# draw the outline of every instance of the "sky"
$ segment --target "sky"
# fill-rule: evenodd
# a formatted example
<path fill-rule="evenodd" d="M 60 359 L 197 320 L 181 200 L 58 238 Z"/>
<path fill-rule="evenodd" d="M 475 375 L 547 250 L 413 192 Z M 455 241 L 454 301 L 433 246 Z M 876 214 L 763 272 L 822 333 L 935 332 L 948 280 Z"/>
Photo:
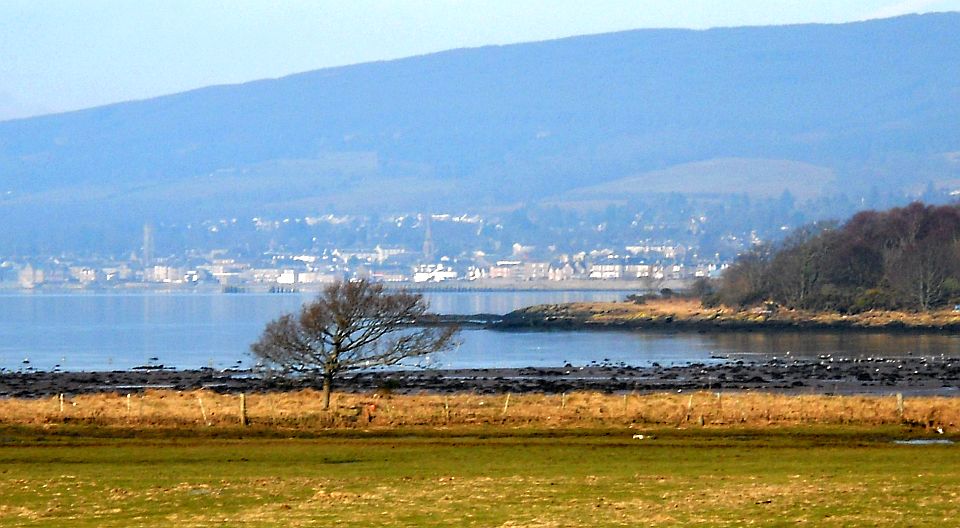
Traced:
<path fill-rule="evenodd" d="M 806 23 L 836 23 L 935 11 L 960 11 L 960 0 L 592 0 L 345 0 L 339 1 L 261 0 L 0 0 L 0 121 L 180 92 L 209 85 L 236 83 L 334 66 L 404 57 L 455 48 L 533 41 L 642 28 L 685 28 Z"/>

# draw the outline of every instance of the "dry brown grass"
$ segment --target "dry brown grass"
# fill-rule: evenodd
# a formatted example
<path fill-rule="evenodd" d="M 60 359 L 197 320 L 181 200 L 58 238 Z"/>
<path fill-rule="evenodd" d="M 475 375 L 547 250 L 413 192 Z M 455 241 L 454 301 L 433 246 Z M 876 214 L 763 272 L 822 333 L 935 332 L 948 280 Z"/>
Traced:
<path fill-rule="evenodd" d="M 554 316 L 560 315 L 597 323 L 628 323 L 639 320 L 712 321 L 722 323 L 813 323 L 827 327 L 844 326 L 868 328 L 884 328 L 895 325 L 911 328 L 937 328 L 953 325 L 960 325 L 960 313 L 948 308 L 923 312 L 887 311 L 873 310 L 856 314 L 843 314 L 832 312 L 815 312 L 778 308 L 771 313 L 758 308 L 739 311 L 728 307 L 706 308 L 696 299 L 672 298 L 668 299 L 652 299 L 642 304 L 623 302 L 583 302 L 544 306 Z"/>
<path fill-rule="evenodd" d="M 781 426 L 814 424 L 887 425 L 907 423 L 953 431 L 960 425 L 960 399 L 940 397 L 906 398 L 901 416 L 895 396 L 834 396 L 812 395 L 793 396 L 759 393 L 714 393 L 710 392 L 613 395 L 585 392 L 556 395 L 533 394 L 481 395 L 466 393 L 451 395 L 401 395 L 336 393 L 330 411 L 323 411 L 319 392 L 309 391 L 246 395 L 247 420 L 250 425 L 297 429 L 473 426 L 494 425 L 544 427 L 627 427 L 640 425 L 721 427 L 726 426 Z M 37 425 L 76 423 L 135 428 L 195 426 L 234 427 L 241 423 L 240 395 L 222 395 L 210 391 L 149 391 L 128 396 L 113 394 L 80 395 L 64 398 L 62 409 L 59 398 L 23 399 L 0 399 L 0 424 Z"/>
<path fill-rule="evenodd" d="M 695 299 L 679 298 L 671 298 L 669 299 L 654 299 L 648 300 L 646 304 L 640 306 L 645 306 L 649 309 L 659 313 L 681 316 L 694 316 L 703 315 L 707 313 L 714 314 L 718 312 L 718 308 L 704 308 L 699 300 Z M 720 311 L 727 311 L 725 309 Z"/>
<path fill-rule="evenodd" d="M 744 314 L 723 308 L 704 308 L 698 300 L 684 299 L 654 299 L 641 304 L 629 302 L 579 302 L 560 304 L 537 305 L 526 310 L 531 314 L 539 314 L 549 320 L 572 320 L 591 323 L 631 323 L 645 321 L 690 320 L 712 320 L 718 318 L 743 318 Z"/>

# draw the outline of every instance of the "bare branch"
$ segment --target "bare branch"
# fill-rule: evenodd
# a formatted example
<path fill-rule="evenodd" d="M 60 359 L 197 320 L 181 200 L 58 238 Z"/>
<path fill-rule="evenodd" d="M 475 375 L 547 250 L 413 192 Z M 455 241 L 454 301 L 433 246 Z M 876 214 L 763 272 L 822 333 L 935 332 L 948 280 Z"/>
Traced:
<path fill-rule="evenodd" d="M 251 352 L 266 365 L 288 373 L 323 375 L 325 400 L 329 399 L 329 386 L 334 376 L 346 371 L 396 365 L 405 359 L 434 353 L 452 348 L 457 329 L 452 327 L 414 329 L 413 324 L 426 313 L 428 306 L 422 295 L 405 292 L 385 293 L 383 285 L 363 281 L 337 282 L 327 286 L 316 300 L 305 305 L 297 316 L 287 314 L 268 324 L 259 341 L 251 346 Z"/>

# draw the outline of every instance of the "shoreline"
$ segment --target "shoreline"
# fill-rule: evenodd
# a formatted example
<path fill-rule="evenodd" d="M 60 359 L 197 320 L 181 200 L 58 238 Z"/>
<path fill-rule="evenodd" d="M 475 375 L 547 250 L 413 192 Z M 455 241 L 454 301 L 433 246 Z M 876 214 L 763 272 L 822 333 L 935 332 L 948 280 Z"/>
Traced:
<path fill-rule="evenodd" d="M 536 305 L 513 311 L 488 324 L 487 328 L 505 330 L 652 330 L 705 333 L 709 332 L 800 331 L 906 333 L 960 333 L 960 311 L 944 310 L 919 313 L 872 311 L 854 314 L 825 313 L 782 309 L 738 311 L 725 308 L 705 308 L 697 301 L 686 299 L 668 300 L 657 300 L 643 304 L 624 302 L 583 302 Z"/>
<path fill-rule="evenodd" d="M 689 365 L 637 367 L 622 365 L 557 366 L 549 367 L 382 371 L 362 372 L 344 375 L 335 384 L 335 391 L 352 393 L 387 392 L 400 394 L 503 393 L 532 393 L 555 394 L 581 391 L 611 393 L 643 393 L 697 391 L 748 391 L 786 394 L 871 395 L 900 393 L 910 396 L 960 396 L 960 357 L 910 357 L 906 358 L 833 359 L 805 360 L 727 361 L 715 364 L 694 363 Z M 0 374 L 0 398 L 44 398 L 60 394 L 135 393 L 156 389 L 186 390 L 205 389 L 221 393 L 246 393 L 285 392 L 320 388 L 319 381 L 259 377 L 248 370 L 188 370 L 148 369 L 139 370 L 91 372 L 7 372 Z"/>

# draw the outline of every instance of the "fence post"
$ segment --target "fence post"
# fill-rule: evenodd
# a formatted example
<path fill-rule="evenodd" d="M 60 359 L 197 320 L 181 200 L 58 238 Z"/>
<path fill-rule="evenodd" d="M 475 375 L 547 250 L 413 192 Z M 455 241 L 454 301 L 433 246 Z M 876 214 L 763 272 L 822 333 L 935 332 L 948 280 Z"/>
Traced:
<path fill-rule="evenodd" d="M 199 405 L 203 421 L 208 427 L 212 424 L 208 421 L 204 405 L 201 397 L 197 395 L 197 398 Z"/>
<path fill-rule="evenodd" d="M 904 401 L 903 394 L 899 391 L 896 395 L 897 413 L 898 419 L 902 420 L 904 413 Z"/>
<path fill-rule="evenodd" d="M 58 399 L 59 403 L 59 411 L 62 416 L 64 413 L 64 395 L 63 393 L 59 393 Z"/>
<path fill-rule="evenodd" d="M 247 424 L 247 409 L 246 402 L 245 393 L 240 393 L 240 424 L 245 427 Z"/>
<path fill-rule="evenodd" d="M 507 393 L 507 394 L 503 408 L 502 413 L 505 416 L 508 410 L 508 408 L 510 400 L 510 393 Z"/>

